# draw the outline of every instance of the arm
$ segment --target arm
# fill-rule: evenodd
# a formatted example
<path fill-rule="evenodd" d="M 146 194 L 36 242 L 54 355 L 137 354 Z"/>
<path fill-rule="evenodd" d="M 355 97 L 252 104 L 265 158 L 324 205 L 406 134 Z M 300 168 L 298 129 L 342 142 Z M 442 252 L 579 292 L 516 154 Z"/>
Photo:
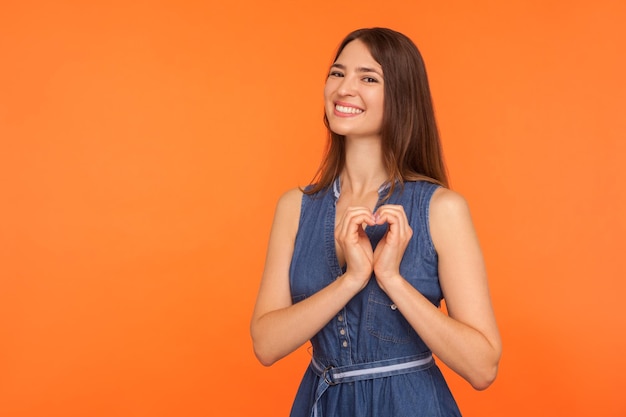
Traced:
<path fill-rule="evenodd" d="M 467 204 L 461 195 L 443 188 L 436 191 L 430 204 L 430 221 L 431 235 L 439 257 L 439 277 L 448 310 L 448 316 L 433 305 L 403 278 L 397 273 L 383 273 L 378 279 L 381 286 L 431 350 L 448 366 L 464 378 L 476 389 L 482 390 L 488 387 L 496 377 L 501 351 L 501 342 L 491 303 L 484 263 Z M 402 217 L 387 214 L 391 234 L 394 223 L 403 224 Z"/>
<path fill-rule="evenodd" d="M 354 268 L 314 295 L 296 304 L 292 304 L 289 280 L 289 270 L 299 221 L 302 193 L 298 188 L 288 192 L 278 201 L 268 247 L 265 266 L 250 327 L 255 354 L 263 365 L 269 366 L 298 348 L 323 328 L 367 282 L 371 274 L 371 261 L 369 272 L 362 274 L 355 273 Z M 356 209 L 344 216 L 344 220 L 336 233 L 352 237 L 352 252 L 363 252 L 359 246 L 362 242 L 362 222 L 373 224 L 373 216 L 365 210 Z"/>

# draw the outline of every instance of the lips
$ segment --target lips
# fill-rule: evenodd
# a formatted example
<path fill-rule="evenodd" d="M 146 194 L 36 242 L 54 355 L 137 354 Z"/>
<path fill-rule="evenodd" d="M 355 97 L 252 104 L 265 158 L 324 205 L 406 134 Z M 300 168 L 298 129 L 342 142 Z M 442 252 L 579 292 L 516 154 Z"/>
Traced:
<path fill-rule="evenodd" d="M 338 113 L 349 115 L 354 115 L 363 113 L 363 110 L 359 108 L 351 106 L 339 104 L 335 104 L 335 112 Z"/>

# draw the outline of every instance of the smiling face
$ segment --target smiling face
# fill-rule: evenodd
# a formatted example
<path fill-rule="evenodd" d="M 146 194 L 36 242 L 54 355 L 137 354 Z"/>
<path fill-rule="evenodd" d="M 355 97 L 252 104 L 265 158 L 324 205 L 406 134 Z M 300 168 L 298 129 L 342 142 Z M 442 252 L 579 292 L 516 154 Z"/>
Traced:
<path fill-rule="evenodd" d="M 366 45 L 361 41 L 357 39 L 347 44 L 331 67 L 324 91 L 326 117 L 330 128 L 335 133 L 350 138 L 362 137 L 379 138 L 383 119 L 384 89 L 384 83 L 382 67 L 372 56 Z"/>

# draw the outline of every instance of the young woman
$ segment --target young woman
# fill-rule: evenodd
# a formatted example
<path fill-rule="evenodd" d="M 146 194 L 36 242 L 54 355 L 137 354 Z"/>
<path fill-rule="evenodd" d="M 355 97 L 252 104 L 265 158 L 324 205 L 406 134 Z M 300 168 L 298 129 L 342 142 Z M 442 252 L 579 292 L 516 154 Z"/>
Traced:
<path fill-rule="evenodd" d="M 328 75 L 324 91 L 326 123 L 331 140 L 314 185 L 286 192 L 277 205 L 263 276 L 250 327 L 255 353 L 262 364 L 269 366 L 310 340 L 313 347 L 311 362 L 300 385 L 291 413 L 292 417 L 309 416 L 353 417 L 366 416 L 459 416 L 459 410 L 433 358 L 433 354 L 468 381 L 477 390 L 485 389 L 495 380 L 501 351 L 501 343 L 491 304 L 484 263 L 467 205 L 463 197 L 447 188 L 447 181 L 425 68 L 420 53 L 409 38 L 390 29 L 376 28 L 353 31 L 342 41 Z M 448 315 L 438 308 L 445 297 Z"/>

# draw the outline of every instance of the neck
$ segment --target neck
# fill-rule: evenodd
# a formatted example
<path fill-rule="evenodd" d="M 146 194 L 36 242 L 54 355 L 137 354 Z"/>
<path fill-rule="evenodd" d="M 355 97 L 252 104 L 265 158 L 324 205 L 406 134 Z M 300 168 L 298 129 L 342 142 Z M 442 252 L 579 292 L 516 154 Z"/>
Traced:
<path fill-rule="evenodd" d="M 354 194 L 364 194 L 378 189 L 389 177 L 384 167 L 383 162 L 380 137 L 371 139 L 361 138 L 357 140 L 352 140 L 346 137 L 346 157 L 345 166 L 341 174 L 342 191 L 348 191 Z"/>

